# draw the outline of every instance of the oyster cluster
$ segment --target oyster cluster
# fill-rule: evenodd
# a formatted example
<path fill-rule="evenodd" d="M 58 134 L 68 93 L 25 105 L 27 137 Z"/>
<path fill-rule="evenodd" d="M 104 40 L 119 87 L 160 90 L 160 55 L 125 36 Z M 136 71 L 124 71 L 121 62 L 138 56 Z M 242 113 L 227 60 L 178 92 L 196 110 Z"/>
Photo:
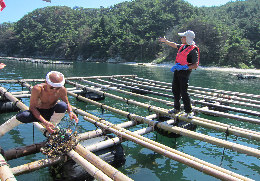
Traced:
<path fill-rule="evenodd" d="M 64 129 L 55 128 L 55 132 L 52 134 L 50 134 L 45 144 L 40 150 L 44 155 L 48 155 L 47 156 L 52 158 L 64 155 L 68 153 L 70 151 L 77 145 L 78 141 L 76 138 L 77 134 L 77 131 L 74 131 L 70 129 Z"/>

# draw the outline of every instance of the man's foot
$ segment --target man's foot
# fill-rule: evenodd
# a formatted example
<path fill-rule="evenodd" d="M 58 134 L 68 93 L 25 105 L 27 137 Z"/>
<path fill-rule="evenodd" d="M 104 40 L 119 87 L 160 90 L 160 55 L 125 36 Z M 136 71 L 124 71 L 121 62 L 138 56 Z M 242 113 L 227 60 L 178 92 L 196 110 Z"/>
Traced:
<path fill-rule="evenodd" d="M 194 115 L 194 113 L 192 112 L 188 113 L 187 112 L 187 117 L 188 119 L 192 119 Z"/>
<path fill-rule="evenodd" d="M 180 110 L 172 109 L 173 110 L 169 110 L 168 113 L 171 114 L 176 114 L 180 112 Z"/>

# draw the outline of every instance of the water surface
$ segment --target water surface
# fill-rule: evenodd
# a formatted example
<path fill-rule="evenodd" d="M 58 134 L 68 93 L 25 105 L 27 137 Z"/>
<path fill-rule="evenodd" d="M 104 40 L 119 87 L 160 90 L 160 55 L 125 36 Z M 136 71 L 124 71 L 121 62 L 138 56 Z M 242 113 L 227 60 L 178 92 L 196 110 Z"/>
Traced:
<path fill-rule="evenodd" d="M 169 67 L 145 66 L 118 64 L 99 63 L 75 62 L 70 66 L 64 65 L 32 64 L 34 63 L 0 60 L 7 65 L 4 69 L 0 70 L 0 79 L 31 79 L 44 78 L 47 73 L 52 70 L 56 70 L 62 72 L 67 77 L 105 76 L 118 75 L 136 75 L 139 77 L 170 83 L 173 75 Z M 187 166 L 165 157 L 130 141 L 122 142 L 126 156 L 126 164 L 117 169 L 136 181 L 193 180 L 205 181 L 218 179 L 207 175 Z M 225 149 L 211 144 L 186 137 L 181 137 L 177 139 L 163 137 L 155 132 L 144 135 L 146 137 L 198 158 L 242 175 L 255 180 L 260 180 L 260 162 L 257 158 Z M 233 91 L 236 92 L 244 92 L 250 94 L 260 94 L 260 79 L 248 80 L 239 80 L 234 76 L 230 76 L 231 71 L 225 71 L 197 69 L 191 73 L 190 84 L 192 86 Z M 33 124 L 23 124 L 12 130 L 0 139 L 0 146 L 5 150 L 41 142 L 46 138 L 36 129 L 33 136 Z M 74 106 L 78 107 L 88 112 L 104 118 L 109 121 L 116 124 L 126 121 L 128 119 L 110 112 L 106 111 L 102 114 L 101 109 L 91 105 L 77 101 L 74 97 L 69 97 L 70 103 Z M 140 115 L 145 116 L 149 115 L 149 111 L 144 109 L 129 105 L 107 98 L 103 102 L 103 103 Z M 20 181 L 36 180 L 45 181 L 53 180 L 49 173 L 47 168 L 15 177 Z M 237 121 L 224 118 L 208 116 L 201 114 L 199 116 L 204 118 L 232 124 L 241 127 L 260 131 L 260 127 L 257 125 Z M 9 161 L 11 167 L 17 166 L 45 158 L 41 153 L 32 155 Z M 229 141 L 259 149 L 260 145 L 258 142 L 232 136 L 227 137 L 228 142 Z M 226 135 L 203 127 L 198 127 L 197 132 L 226 140 Z M 89 131 L 97 128 L 79 116 L 79 124 L 81 132 Z M 4 87 L 13 91 L 22 91 L 21 86 L 16 84 L 4 84 Z M 1 124 L 17 113 L 6 113 L 0 115 L 0 122 Z M 137 101 L 149 103 L 158 106 L 161 104 L 150 101 L 141 99 Z M 142 128 L 142 124 L 130 129 L 132 131 Z M 29 99 L 22 99 L 25 104 L 29 106 Z M 123 94 L 115 93 L 123 97 Z"/>

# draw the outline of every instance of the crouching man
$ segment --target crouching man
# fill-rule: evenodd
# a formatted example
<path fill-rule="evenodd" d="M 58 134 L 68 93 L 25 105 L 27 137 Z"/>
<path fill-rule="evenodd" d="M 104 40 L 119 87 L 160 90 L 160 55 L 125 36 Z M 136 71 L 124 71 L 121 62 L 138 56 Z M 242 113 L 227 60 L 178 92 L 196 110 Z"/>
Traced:
<path fill-rule="evenodd" d="M 64 75 L 62 73 L 55 71 L 51 71 L 46 75 L 46 79 L 45 83 L 38 84 L 34 86 L 31 92 L 30 105 L 29 110 L 24 111 L 19 113 L 15 116 L 10 119 L 0 126 L 0 138 L 7 132 L 22 123 L 41 122 L 46 128 L 49 133 L 54 133 L 54 129 L 55 127 L 65 115 L 67 110 L 69 114 L 71 120 L 75 120 L 76 123 L 78 123 L 78 117 L 73 113 L 72 108 L 68 101 L 67 92 L 66 88 L 64 87 L 65 79 Z M 59 98 L 62 100 L 58 102 Z"/>

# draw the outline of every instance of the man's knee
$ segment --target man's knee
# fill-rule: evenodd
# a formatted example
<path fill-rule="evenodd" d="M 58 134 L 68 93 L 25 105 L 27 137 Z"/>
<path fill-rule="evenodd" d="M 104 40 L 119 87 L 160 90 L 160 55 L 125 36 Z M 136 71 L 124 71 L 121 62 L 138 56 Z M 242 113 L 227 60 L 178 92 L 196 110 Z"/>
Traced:
<path fill-rule="evenodd" d="M 35 122 L 39 120 L 35 120 L 34 116 L 32 114 L 29 110 L 25 110 L 27 111 L 20 112 L 16 115 L 16 119 L 23 123 L 26 123 Z"/>
<path fill-rule="evenodd" d="M 65 102 L 62 101 L 58 102 L 55 106 L 54 111 L 57 113 L 65 113 L 67 110 L 67 104 Z"/>

